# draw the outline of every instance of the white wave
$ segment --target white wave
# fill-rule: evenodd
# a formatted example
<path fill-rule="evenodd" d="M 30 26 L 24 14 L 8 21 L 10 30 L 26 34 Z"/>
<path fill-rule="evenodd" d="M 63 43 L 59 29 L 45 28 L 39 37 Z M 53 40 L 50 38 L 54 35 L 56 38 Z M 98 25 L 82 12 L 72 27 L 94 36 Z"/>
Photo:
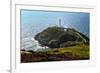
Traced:
<path fill-rule="evenodd" d="M 38 50 L 44 50 L 48 48 L 47 46 L 41 46 L 38 41 L 31 37 L 32 38 L 28 37 L 30 38 L 23 38 L 22 42 L 21 43 L 21 47 L 22 49 L 31 50 L 37 51 Z"/>
<path fill-rule="evenodd" d="M 33 45 L 36 49 L 34 50 L 40 50 L 41 48 L 41 50 L 49 48 L 46 46 L 40 46 L 39 42 L 33 38 L 31 39 L 34 43 L 34 45 Z"/>

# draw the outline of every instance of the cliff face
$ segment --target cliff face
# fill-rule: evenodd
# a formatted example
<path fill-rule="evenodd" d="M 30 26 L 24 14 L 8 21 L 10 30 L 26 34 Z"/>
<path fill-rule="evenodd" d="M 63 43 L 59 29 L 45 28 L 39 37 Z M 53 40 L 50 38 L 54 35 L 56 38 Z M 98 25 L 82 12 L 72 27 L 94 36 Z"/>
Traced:
<path fill-rule="evenodd" d="M 43 46 L 47 46 L 51 48 L 58 48 L 63 47 L 70 46 L 81 43 L 86 44 L 86 43 L 89 44 L 89 38 L 87 37 L 83 34 L 79 32 L 74 29 L 70 28 L 58 27 L 50 27 L 42 31 L 36 35 L 35 34 L 35 38 L 34 36 L 35 40 L 39 41 L 39 43 Z"/>

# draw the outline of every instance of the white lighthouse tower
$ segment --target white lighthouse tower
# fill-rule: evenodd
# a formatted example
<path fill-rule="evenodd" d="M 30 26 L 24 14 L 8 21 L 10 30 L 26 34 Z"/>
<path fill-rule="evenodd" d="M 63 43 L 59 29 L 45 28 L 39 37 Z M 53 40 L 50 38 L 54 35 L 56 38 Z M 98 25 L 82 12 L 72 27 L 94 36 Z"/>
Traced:
<path fill-rule="evenodd" d="M 59 23 L 58 24 L 60 28 L 62 26 L 61 22 L 61 18 L 59 18 Z"/>
<path fill-rule="evenodd" d="M 63 25 L 62 22 L 61 18 L 59 18 L 58 25 L 59 27 L 63 27 L 65 32 L 66 30 L 67 32 L 67 25 Z"/>

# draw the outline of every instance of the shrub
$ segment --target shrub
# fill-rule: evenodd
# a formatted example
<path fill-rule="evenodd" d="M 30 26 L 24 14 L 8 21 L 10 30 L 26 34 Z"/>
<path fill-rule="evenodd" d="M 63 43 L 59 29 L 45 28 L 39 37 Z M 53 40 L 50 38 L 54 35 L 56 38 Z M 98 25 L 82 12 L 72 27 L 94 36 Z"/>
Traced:
<path fill-rule="evenodd" d="M 79 45 L 83 45 L 85 43 L 81 42 L 69 41 L 67 42 L 66 42 L 60 45 L 60 47 L 69 47 Z"/>
<path fill-rule="evenodd" d="M 28 50 L 28 52 L 33 53 L 35 52 L 32 50 Z"/>
<path fill-rule="evenodd" d="M 27 51 L 25 49 L 21 49 L 21 51 Z"/>

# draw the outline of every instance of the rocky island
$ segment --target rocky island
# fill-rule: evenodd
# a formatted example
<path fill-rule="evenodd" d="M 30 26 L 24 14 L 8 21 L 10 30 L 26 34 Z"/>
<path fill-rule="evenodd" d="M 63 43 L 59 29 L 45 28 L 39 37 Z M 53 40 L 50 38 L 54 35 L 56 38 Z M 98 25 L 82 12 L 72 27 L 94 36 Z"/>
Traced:
<path fill-rule="evenodd" d="M 74 29 L 70 28 L 58 27 L 48 27 L 48 28 L 41 32 L 37 34 L 34 38 L 38 41 L 39 41 L 39 43 L 43 46 L 47 46 L 51 48 L 60 48 L 69 46 L 80 43 L 87 44 L 89 44 L 89 38 L 87 37 L 83 34 L 79 32 Z"/>

